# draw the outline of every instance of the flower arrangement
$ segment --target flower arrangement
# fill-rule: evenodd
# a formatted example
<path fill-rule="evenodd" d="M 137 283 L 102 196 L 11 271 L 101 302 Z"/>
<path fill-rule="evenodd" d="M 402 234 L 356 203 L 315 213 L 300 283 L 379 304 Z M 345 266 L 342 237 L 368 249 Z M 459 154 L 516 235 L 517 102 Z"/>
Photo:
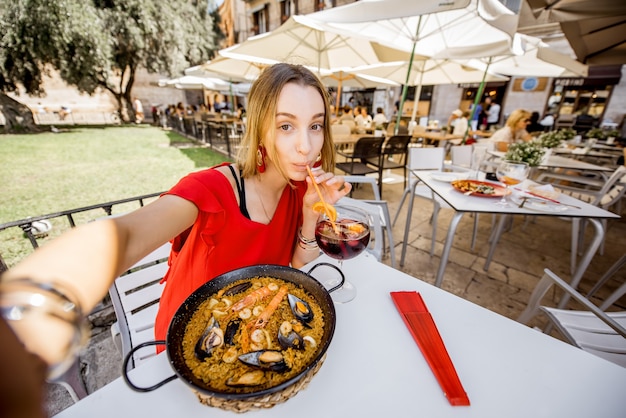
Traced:
<path fill-rule="evenodd" d="M 594 129 L 590 129 L 586 134 L 586 137 L 591 138 L 595 138 L 601 140 L 603 140 L 612 137 L 616 138 L 620 135 L 619 131 L 615 130 L 616 129 L 608 130 L 600 128 L 592 128 Z"/>
<path fill-rule="evenodd" d="M 572 139 L 576 135 L 576 131 L 569 129 L 564 129 L 548 132 L 541 134 L 538 138 L 539 142 L 543 148 L 554 148 L 559 146 L 563 142 Z"/>
<path fill-rule="evenodd" d="M 509 146 L 504 158 L 506 160 L 524 162 L 528 163 L 530 167 L 537 166 L 541 163 L 544 152 L 542 145 L 538 142 L 526 142 L 522 143 L 516 143 L 509 145 Z"/>
<path fill-rule="evenodd" d="M 588 138 L 604 139 L 605 137 L 605 132 L 603 129 L 599 128 L 592 128 L 587 132 L 585 136 Z"/>

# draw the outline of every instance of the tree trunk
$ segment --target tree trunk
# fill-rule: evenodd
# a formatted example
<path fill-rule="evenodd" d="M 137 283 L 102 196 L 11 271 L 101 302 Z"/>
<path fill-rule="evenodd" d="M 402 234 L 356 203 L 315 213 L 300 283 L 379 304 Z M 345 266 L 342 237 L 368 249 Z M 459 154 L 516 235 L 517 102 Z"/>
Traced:
<path fill-rule="evenodd" d="M 17 101 L 3 93 L 0 93 L 0 112 L 4 117 L 5 122 L 4 129 L 4 133 L 33 133 L 41 131 L 35 123 L 32 111 L 25 105 Z"/>

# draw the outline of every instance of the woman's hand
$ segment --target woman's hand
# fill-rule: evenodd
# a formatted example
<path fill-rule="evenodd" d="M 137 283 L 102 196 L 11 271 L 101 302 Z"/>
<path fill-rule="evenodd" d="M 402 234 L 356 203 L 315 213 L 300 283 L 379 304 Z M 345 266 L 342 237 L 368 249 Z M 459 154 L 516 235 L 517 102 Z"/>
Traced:
<path fill-rule="evenodd" d="M 324 201 L 329 204 L 333 205 L 343 197 L 349 194 L 352 188 L 351 184 L 345 181 L 343 176 L 337 176 L 333 173 L 325 172 L 320 168 L 316 168 L 312 170 L 315 180 L 315 181 L 323 196 Z M 312 205 L 321 200 L 320 199 L 310 176 L 306 179 L 308 187 L 304 197 L 303 208 L 312 210 Z"/>

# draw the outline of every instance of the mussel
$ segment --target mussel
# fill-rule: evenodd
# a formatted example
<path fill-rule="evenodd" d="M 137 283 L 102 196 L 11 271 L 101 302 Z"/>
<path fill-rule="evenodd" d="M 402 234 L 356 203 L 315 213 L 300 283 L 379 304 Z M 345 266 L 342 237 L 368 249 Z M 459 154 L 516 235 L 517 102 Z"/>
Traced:
<path fill-rule="evenodd" d="M 313 318 L 313 312 L 308 303 L 305 301 L 292 294 L 288 294 L 288 298 L 289 304 L 293 313 L 296 318 L 306 324 L 308 324 Z"/>
<path fill-rule="evenodd" d="M 290 369 L 286 363 L 283 355 L 280 351 L 272 350 L 260 350 L 243 354 L 238 357 L 244 364 L 264 370 L 269 370 L 279 372 L 284 372 Z"/>
<path fill-rule="evenodd" d="M 195 349 L 196 357 L 201 361 L 211 356 L 214 349 L 221 346 L 224 341 L 224 334 L 215 318 L 211 317 L 204 332 L 196 344 Z"/>
<path fill-rule="evenodd" d="M 303 350 L 305 347 L 303 337 L 295 331 L 294 331 L 291 322 L 285 321 L 280 325 L 277 338 L 280 345 L 283 349 L 294 348 L 294 349 Z"/>
<path fill-rule="evenodd" d="M 236 294 L 241 293 L 247 290 L 252 286 L 252 282 L 248 281 L 249 282 L 243 282 L 231 287 L 224 292 L 225 297 L 226 296 L 231 296 Z"/>
<path fill-rule="evenodd" d="M 242 321 L 237 318 L 232 320 L 227 324 L 226 329 L 224 335 L 224 343 L 228 346 L 229 346 L 233 345 L 235 336 L 238 331 Z"/>
<path fill-rule="evenodd" d="M 227 380 L 226 383 L 229 386 L 238 387 L 257 386 L 263 383 L 264 377 L 264 372 L 260 370 L 253 371 L 247 372 L 242 375 L 238 377 L 232 377 Z"/>

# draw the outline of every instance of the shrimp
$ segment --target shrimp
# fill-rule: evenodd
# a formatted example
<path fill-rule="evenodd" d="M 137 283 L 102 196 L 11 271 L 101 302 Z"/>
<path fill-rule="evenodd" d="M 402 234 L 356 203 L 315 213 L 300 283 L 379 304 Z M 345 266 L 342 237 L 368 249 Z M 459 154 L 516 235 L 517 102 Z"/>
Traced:
<path fill-rule="evenodd" d="M 282 286 L 267 306 L 259 316 L 257 320 L 254 324 L 255 329 L 263 328 L 268 323 L 270 318 L 275 311 L 278 307 L 282 300 L 288 293 L 288 286 Z"/>
<path fill-rule="evenodd" d="M 251 306 L 272 294 L 272 291 L 267 287 L 262 287 L 252 292 L 234 304 L 230 308 L 231 312 L 237 312 L 247 307 Z"/>

